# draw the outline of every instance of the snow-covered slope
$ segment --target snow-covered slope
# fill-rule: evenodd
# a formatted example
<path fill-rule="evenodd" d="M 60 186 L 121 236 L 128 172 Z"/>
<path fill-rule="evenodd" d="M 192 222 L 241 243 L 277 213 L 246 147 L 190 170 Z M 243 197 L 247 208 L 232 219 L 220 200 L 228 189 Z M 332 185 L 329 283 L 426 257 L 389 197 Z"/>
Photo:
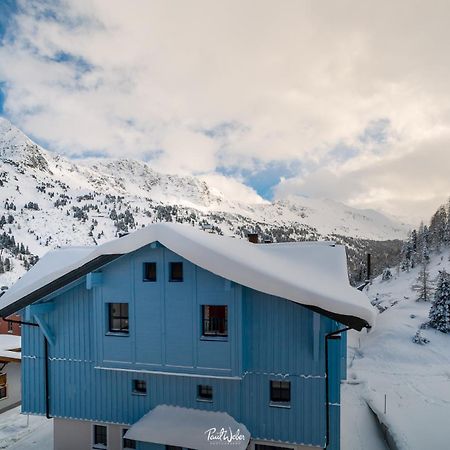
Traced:
<path fill-rule="evenodd" d="M 246 230 L 255 230 L 277 241 L 315 239 L 326 238 L 333 234 L 345 237 L 381 240 L 403 238 L 407 227 L 373 211 L 357 210 L 329 200 L 319 200 L 297 197 L 271 203 L 263 200 L 250 204 L 230 199 L 219 190 L 196 177 L 171 175 L 156 172 L 148 163 L 126 159 L 117 160 L 102 158 L 83 160 L 71 160 L 42 149 L 5 119 L 0 118 L 0 219 L 5 216 L 0 225 L 0 248 L 5 248 L 0 258 L 9 258 L 14 269 L 3 274 L 0 266 L 0 284 L 10 284 L 26 269 L 22 266 L 33 262 L 28 253 L 40 256 L 51 248 L 68 245 L 82 245 L 102 243 L 113 238 L 120 232 L 128 232 L 150 223 L 160 221 L 190 222 L 218 233 L 242 236 Z M 21 252 L 13 247 L 22 242 L 26 250 Z"/>
<path fill-rule="evenodd" d="M 389 432 L 398 449 L 420 450 L 425 449 L 442 449 L 449 448 L 450 386 L 450 335 L 442 333 L 431 328 L 421 330 L 422 335 L 431 341 L 424 345 L 414 344 L 412 339 L 422 323 L 426 322 L 431 304 L 426 302 L 416 302 L 417 293 L 410 288 L 416 281 L 420 268 L 416 267 L 409 272 L 394 272 L 394 277 L 388 281 L 381 281 L 380 277 L 374 280 L 367 292 L 370 298 L 379 305 L 380 310 L 386 309 L 378 315 L 375 329 L 369 334 L 349 334 L 349 384 L 344 391 L 355 390 L 361 391 L 363 397 L 377 413 L 380 421 L 387 425 Z M 429 266 L 430 276 L 434 279 L 443 268 L 450 272 L 449 252 L 447 248 L 444 253 L 433 255 Z"/>

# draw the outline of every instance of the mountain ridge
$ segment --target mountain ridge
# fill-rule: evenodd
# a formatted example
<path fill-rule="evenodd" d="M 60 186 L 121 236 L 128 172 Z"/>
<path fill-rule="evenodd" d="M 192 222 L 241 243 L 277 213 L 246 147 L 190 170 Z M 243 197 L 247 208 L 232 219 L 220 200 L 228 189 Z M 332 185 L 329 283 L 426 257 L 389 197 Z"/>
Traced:
<path fill-rule="evenodd" d="M 3 242 L 4 259 L 8 251 L 17 270 L 30 259 L 25 253 L 13 253 L 11 241 L 23 243 L 32 255 L 40 256 L 51 248 L 68 245 L 94 245 L 153 222 L 162 221 L 188 222 L 213 232 L 243 237 L 247 231 L 256 231 L 274 241 L 332 239 L 346 244 L 357 253 L 366 240 L 380 241 L 399 239 L 406 237 L 407 227 L 377 212 L 359 210 L 334 201 L 293 197 L 272 202 L 249 203 L 231 199 L 217 188 L 198 177 L 166 174 L 155 171 L 149 163 L 131 159 L 93 158 L 72 160 L 44 149 L 5 119 L 0 118 L 0 217 L 4 223 L 0 223 L 0 233 L 9 247 Z M 13 277 L 0 274 L 0 279 L 12 281 Z"/>

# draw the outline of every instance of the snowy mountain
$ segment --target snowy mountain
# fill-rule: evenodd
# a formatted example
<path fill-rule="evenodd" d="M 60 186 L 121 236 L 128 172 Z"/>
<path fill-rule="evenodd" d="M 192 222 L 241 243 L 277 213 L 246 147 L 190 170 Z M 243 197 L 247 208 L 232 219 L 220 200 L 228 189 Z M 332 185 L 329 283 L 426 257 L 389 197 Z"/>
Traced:
<path fill-rule="evenodd" d="M 0 284 L 9 284 L 35 261 L 34 255 L 40 256 L 50 248 L 69 245 L 93 245 L 111 239 L 120 233 L 127 232 L 155 221 L 172 221 L 189 222 L 213 232 L 243 237 L 247 231 L 256 231 L 276 241 L 315 239 L 331 239 L 349 244 L 351 263 L 356 267 L 359 263 L 358 254 L 378 245 L 372 242 L 404 238 L 408 227 L 372 210 L 358 210 L 334 201 L 295 197 L 270 203 L 264 200 L 251 204 L 230 199 L 218 189 L 195 177 L 157 173 L 148 163 L 126 159 L 117 160 L 102 158 L 82 160 L 71 160 L 43 149 L 5 119 L 0 118 L 0 249 Z M 383 260 L 397 258 L 399 243 L 383 247 Z"/>

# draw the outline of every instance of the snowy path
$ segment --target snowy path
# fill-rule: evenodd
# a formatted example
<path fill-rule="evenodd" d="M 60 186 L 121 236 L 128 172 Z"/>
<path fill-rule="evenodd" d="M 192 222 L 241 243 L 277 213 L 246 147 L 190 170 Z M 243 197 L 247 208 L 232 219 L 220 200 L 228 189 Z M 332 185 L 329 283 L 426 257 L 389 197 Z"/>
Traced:
<path fill-rule="evenodd" d="M 376 422 L 376 419 L 363 398 L 364 388 L 358 384 L 347 384 L 345 383 L 341 385 L 341 450 L 389 450 L 385 442 Z"/>
<path fill-rule="evenodd" d="M 19 406 L 0 415 L 0 449 L 17 450 L 51 450 L 53 447 L 53 421 L 39 416 L 30 416 L 28 421 L 26 416 L 20 414 L 20 406 Z"/>

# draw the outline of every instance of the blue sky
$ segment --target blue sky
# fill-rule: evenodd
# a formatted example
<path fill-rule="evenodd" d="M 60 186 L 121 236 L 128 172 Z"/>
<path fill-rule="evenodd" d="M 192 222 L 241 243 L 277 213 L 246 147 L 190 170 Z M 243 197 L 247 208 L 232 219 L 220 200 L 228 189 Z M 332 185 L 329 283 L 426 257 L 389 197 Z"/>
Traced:
<path fill-rule="evenodd" d="M 254 2 L 211 2 L 195 0 L 174 5 L 162 0 L 137 0 L 132 9 L 127 2 L 100 0 L 19 0 L 0 1 L 0 113 L 47 149 L 72 157 L 96 156 L 127 157 L 148 161 L 156 171 L 186 175 L 198 175 L 218 185 L 230 197 L 254 201 L 258 195 L 270 199 L 295 195 L 328 197 L 360 208 L 373 208 L 408 217 L 428 214 L 448 196 L 450 183 L 446 169 L 450 164 L 450 128 L 448 117 L 450 58 L 447 48 L 450 32 L 446 19 L 450 14 L 447 1 L 430 9 L 426 4 L 394 4 L 386 0 L 371 4 L 351 3 L 347 8 L 319 0 L 308 8 L 296 0 L 258 2 L 256 17 Z"/>

